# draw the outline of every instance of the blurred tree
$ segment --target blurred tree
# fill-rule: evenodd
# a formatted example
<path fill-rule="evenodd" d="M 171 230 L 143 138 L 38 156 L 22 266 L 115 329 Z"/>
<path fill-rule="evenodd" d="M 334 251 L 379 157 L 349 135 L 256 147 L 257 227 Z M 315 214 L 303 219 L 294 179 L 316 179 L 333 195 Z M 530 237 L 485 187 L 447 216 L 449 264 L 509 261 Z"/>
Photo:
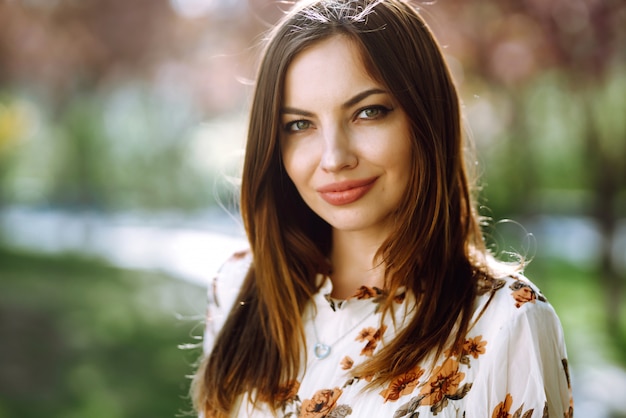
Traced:
<path fill-rule="evenodd" d="M 0 186 L 6 177 L 13 159 L 13 155 L 18 147 L 20 141 L 28 130 L 28 114 L 27 110 L 24 106 L 17 102 L 8 98 L 0 96 Z M 0 209 L 4 203 L 4 196 L 0 191 Z"/>
<path fill-rule="evenodd" d="M 625 214 L 626 210 L 618 200 L 619 193 L 626 190 L 626 118 L 626 90 L 614 92 L 622 99 L 612 102 L 617 108 L 608 107 L 603 103 L 606 89 L 611 87 L 624 88 L 622 83 L 611 86 L 616 71 L 624 72 L 626 60 L 626 4 L 619 0 L 598 1 L 586 0 L 562 0 L 548 3 L 538 0 L 525 2 L 524 11 L 538 22 L 553 56 L 553 65 L 559 67 L 569 89 L 582 107 L 582 134 L 585 145 L 583 151 L 587 157 L 585 171 L 589 177 L 593 200 L 591 213 L 600 226 L 603 238 L 602 246 L 600 278 L 605 285 L 610 332 L 620 332 L 620 309 L 626 277 L 617 270 L 617 260 L 612 260 L 615 255 L 612 249 L 616 239 L 617 224 L 620 214 Z"/>
<path fill-rule="evenodd" d="M 162 31 L 171 15 L 165 1 L 140 0 L 132 3 L 116 0 L 101 2 L 94 1 L 80 2 L 63 0 L 55 2 L 36 1 L 28 2 L 1 2 L 0 7 L 0 34 L 4 41 L 0 45 L 0 60 L 3 64 L 0 74 L 0 84 L 23 84 L 41 89 L 52 96 L 56 105 L 62 107 L 65 101 L 71 100 L 75 92 L 90 88 L 107 77 L 125 76 L 129 74 L 143 74 L 154 62 L 155 45 L 159 45 L 161 50 L 171 48 L 171 43 L 167 42 L 167 32 Z"/>
<path fill-rule="evenodd" d="M 556 186 L 588 190 L 591 200 L 581 208 L 597 221 L 603 236 L 600 267 L 600 277 L 606 290 L 609 330 L 620 331 L 620 310 L 626 278 L 617 269 L 615 246 L 618 219 L 626 212 L 624 200 L 618 197 L 626 191 L 626 90 L 623 74 L 626 69 L 626 4 L 620 0 L 559 0 L 547 2 L 542 0 L 471 2 L 456 0 L 437 3 L 447 9 L 447 22 L 438 26 L 444 39 L 450 39 L 451 54 L 458 57 L 472 74 L 505 94 L 508 99 L 509 130 L 513 136 L 505 143 L 504 161 L 494 171 L 508 179 L 499 185 L 506 212 L 530 215 L 535 213 L 540 191 L 555 185 L 554 180 L 546 178 L 542 171 L 562 174 Z M 533 127 L 538 122 L 527 118 L 539 116 L 548 124 L 554 124 L 560 118 L 580 129 L 566 146 L 558 150 L 546 145 L 554 140 L 533 135 Z M 527 93 L 541 94 L 546 87 L 540 80 L 553 74 L 550 84 L 564 90 L 555 92 L 564 100 L 537 113 L 532 107 L 538 104 Z M 574 171 L 584 174 L 580 177 L 562 171 L 572 164 L 579 164 Z M 551 162 L 552 167 L 540 163 L 542 154 L 551 156 L 542 160 Z M 553 98 L 538 96 L 543 106 Z M 582 140 L 577 144 L 576 135 Z M 454 25 L 449 21 L 454 16 Z"/>
<path fill-rule="evenodd" d="M 248 48 L 269 19 L 276 19 L 277 7 L 268 7 L 269 2 L 252 2 L 250 8 L 239 2 L 211 1 L 206 13 L 190 18 L 180 12 L 191 10 L 191 2 L 183 0 L 141 0 L 133 2 L 122 0 L 76 2 L 69 0 L 60 1 L 0 2 L 0 85 L 9 97 L 20 99 L 26 97 L 38 107 L 47 123 L 27 148 L 29 153 L 43 153 L 46 148 L 55 150 L 43 168 L 24 152 L 6 158 L 1 167 L 8 172 L 9 162 L 22 174 L 38 178 L 42 194 L 35 203 L 78 209 L 127 208 L 131 206 L 145 208 L 201 208 L 215 202 L 214 180 L 205 176 L 213 173 L 212 167 L 198 167 L 190 142 L 193 138 L 192 128 L 201 121 L 242 110 L 247 94 L 237 74 L 243 79 L 251 77 L 253 61 Z M 145 128 L 125 132 L 116 126 L 134 127 L 132 119 L 139 119 Z M 123 115 L 112 107 L 120 104 L 127 112 Z M 220 140 L 240 143 L 239 138 L 223 138 Z M 0 193 L 8 185 L 0 178 Z M 138 89 L 142 99 L 135 100 Z"/>

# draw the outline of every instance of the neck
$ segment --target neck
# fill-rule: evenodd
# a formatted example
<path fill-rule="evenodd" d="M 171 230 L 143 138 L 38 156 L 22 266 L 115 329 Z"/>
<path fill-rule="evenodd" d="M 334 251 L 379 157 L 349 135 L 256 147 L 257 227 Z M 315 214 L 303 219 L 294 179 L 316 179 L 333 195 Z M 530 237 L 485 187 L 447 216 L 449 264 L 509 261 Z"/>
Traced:
<path fill-rule="evenodd" d="M 331 278 L 333 285 L 332 297 L 345 299 L 355 294 L 356 290 L 363 285 L 371 287 L 375 286 L 380 288 L 384 287 L 384 266 L 381 261 L 376 259 L 376 253 L 384 240 L 376 236 L 372 236 L 359 232 L 351 232 L 334 230 L 333 235 L 331 255 L 332 273 Z"/>

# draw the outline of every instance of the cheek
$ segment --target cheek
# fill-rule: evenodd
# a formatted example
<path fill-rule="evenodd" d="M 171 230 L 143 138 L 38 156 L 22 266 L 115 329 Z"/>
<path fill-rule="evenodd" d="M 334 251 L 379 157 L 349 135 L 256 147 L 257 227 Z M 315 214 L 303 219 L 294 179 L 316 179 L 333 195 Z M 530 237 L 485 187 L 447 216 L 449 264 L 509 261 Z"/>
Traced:
<path fill-rule="evenodd" d="M 294 153 L 294 149 L 290 144 L 286 143 L 281 139 L 280 152 L 281 161 L 283 166 L 289 177 L 292 177 L 292 167 L 295 167 L 294 161 L 296 157 Z"/>
<path fill-rule="evenodd" d="M 400 178 L 408 181 L 409 178 L 413 169 L 413 163 L 414 153 L 408 138 L 404 138 L 397 141 L 393 144 L 389 144 L 386 148 L 385 154 L 387 155 L 386 161 L 387 166 L 394 168 Z"/>
<path fill-rule="evenodd" d="M 419 187 L 419 175 L 418 164 L 414 158 L 415 153 L 409 143 L 398 146 L 397 151 L 394 153 L 395 159 L 391 164 L 395 167 L 393 180 L 396 185 L 396 189 L 398 194 L 404 197 L 412 199 L 416 198 L 414 190 Z"/>
<path fill-rule="evenodd" d="M 306 151 L 302 149 L 302 147 L 295 144 L 285 144 L 281 146 L 281 157 L 284 168 L 288 176 L 296 186 L 298 188 L 300 187 L 300 183 L 305 179 L 309 164 Z"/>

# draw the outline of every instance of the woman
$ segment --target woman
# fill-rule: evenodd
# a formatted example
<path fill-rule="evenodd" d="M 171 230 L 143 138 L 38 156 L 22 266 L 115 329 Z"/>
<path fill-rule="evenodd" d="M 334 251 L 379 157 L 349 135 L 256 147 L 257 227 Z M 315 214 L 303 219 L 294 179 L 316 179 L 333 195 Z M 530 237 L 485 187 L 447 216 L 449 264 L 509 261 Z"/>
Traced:
<path fill-rule="evenodd" d="M 251 251 L 235 255 L 219 272 L 212 291 L 206 343 L 207 354 L 194 379 L 194 401 L 203 416 L 356 417 L 566 417 L 572 415 L 566 356 L 560 322 L 542 294 L 521 274 L 504 275 L 485 250 L 464 161 L 459 99 L 439 47 L 417 12 L 403 0 L 321 0 L 298 6 L 273 30 L 260 65 L 252 108 L 241 189 L 241 209 Z"/>

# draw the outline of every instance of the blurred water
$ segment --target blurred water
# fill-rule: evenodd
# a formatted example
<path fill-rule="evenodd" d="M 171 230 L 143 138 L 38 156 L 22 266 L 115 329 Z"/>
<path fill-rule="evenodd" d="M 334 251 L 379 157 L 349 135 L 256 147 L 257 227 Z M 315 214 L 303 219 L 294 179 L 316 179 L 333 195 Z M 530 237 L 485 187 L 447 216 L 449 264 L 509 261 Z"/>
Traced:
<path fill-rule="evenodd" d="M 27 208 L 13 207 L 0 212 L 0 239 L 9 247 L 48 254 L 70 253 L 99 258 L 119 267 L 162 271 L 178 278 L 204 285 L 209 281 L 222 263 L 234 252 L 246 248 L 246 241 L 236 220 L 223 212 L 210 212 L 187 219 L 178 214 L 147 215 L 136 213 L 109 215 L 87 212 L 78 213 L 54 210 L 35 210 Z"/>

